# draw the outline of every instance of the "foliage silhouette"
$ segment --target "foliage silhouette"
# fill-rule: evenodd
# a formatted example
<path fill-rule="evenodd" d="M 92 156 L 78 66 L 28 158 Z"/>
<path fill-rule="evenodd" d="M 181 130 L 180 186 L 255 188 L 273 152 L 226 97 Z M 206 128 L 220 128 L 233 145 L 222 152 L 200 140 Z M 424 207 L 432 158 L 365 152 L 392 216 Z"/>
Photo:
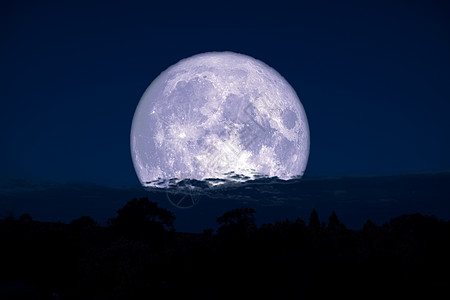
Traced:
<path fill-rule="evenodd" d="M 331 231 L 340 231 L 345 230 L 345 226 L 339 220 L 335 212 L 336 211 L 333 211 L 328 220 L 328 230 Z"/>
<path fill-rule="evenodd" d="M 62 299 L 226 299 L 239 297 L 288 298 L 335 297 L 341 294 L 364 296 L 377 292 L 381 295 L 398 292 L 404 297 L 415 295 L 424 290 L 433 299 L 432 291 L 438 294 L 448 292 L 450 256 L 450 224 L 435 217 L 416 214 L 399 216 L 380 226 L 368 220 L 361 230 L 345 229 L 334 211 L 329 218 L 327 226 L 321 226 L 317 211 L 313 210 L 307 226 L 302 219 L 287 220 L 255 226 L 254 209 L 241 207 L 228 212 L 216 219 L 220 225 L 217 236 L 210 229 L 200 234 L 173 232 L 173 214 L 145 198 L 131 200 L 121 209 L 108 227 L 102 227 L 89 217 L 83 217 L 68 224 L 40 222 L 25 218 L 0 220 L 0 282 L 18 281 L 37 286 L 36 293 L 30 299 L 50 299 L 56 295 Z M 159 237 L 168 235 L 173 236 L 170 242 Z"/>
<path fill-rule="evenodd" d="M 313 211 L 311 213 L 308 223 L 308 228 L 310 231 L 317 232 L 319 231 L 321 226 L 318 213 L 317 212 L 314 208 Z"/>
<path fill-rule="evenodd" d="M 31 215 L 27 214 L 22 214 L 19 218 L 20 221 L 25 222 L 31 222 L 32 220 L 32 219 Z"/>
<path fill-rule="evenodd" d="M 88 216 L 84 216 L 80 218 L 72 221 L 69 225 L 69 228 L 76 231 L 84 231 L 90 228 L 94 228 L 98 226 L 97 222 L 90 217 Z"/>
<path fill-rule="evenodd" d="M 255 219 L 254 214 L 257 212 L 252 208 L 243 207 L 236 209 L 234 209 L 217 218 L 218 224 L 222 225 L 218 230 L 219 235 L 240 235 L 250 233 L 256 229 Z"/>
<path fill-rule="evenodd" d="M 118 234 L 130 239 L 154 238 L 158 238 L 164 235 L 168 230 L 173 231 L 175 216 L 171 211 L 158 207 L 156 202 L 149 201 L 148 197 L 138 199 L 134 199 L 130 201 L 122 208 L 117 211 L 117 217 L 110 220 L 110 224 Z"/>

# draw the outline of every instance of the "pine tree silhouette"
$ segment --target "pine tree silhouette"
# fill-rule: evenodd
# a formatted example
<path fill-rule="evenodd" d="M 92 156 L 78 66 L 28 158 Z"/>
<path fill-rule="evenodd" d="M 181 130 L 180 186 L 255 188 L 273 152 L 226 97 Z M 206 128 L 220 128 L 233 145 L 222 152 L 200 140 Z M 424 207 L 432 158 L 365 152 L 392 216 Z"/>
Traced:
<path fill-rule="evenodd" d="M 311 232 L 312 231 L 316 232 L 320 230 L 321 226 L 318 213 L 317 212 L 314 208 L 313 211 L 311 213 L 308 223 L 308 228 Z"/>

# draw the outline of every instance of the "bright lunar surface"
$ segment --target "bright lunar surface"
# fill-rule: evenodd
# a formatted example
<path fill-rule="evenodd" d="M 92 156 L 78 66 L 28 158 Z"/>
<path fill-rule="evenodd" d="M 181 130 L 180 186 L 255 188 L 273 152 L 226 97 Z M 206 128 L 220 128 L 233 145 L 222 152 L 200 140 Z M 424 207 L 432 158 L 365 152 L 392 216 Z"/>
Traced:
<path fill-rule="evenodd" d="M 245 55 L 228 52 L 211 52 L 193 56 L 177 63 L 160 74 L 147 89 L 141 99 L 134 115 L 131 132 L 131 149 L 134 167 L 143 186 L 164 187 L 171 183 L 187 179 L 205 180 L 212 179 L 223 182 L 247 180 L 264 177 L 277 177 L 281 179 L 289 179 L 301 177 L 306 167 L 309 153 L 309 131 L 307 119 L 302 105 L 294 90 L 284 78 L 276 71 L 262 62 Z"/>

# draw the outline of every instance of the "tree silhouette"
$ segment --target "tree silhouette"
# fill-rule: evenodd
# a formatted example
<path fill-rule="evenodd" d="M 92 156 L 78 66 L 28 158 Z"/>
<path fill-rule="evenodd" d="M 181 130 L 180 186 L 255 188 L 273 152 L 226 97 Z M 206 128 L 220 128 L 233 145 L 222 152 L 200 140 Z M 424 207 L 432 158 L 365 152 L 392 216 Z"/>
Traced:
<path fill-rule="evenodd" d="M 448 292 L 450 261 L 450 222 L 418 214 L 399 216 L 380 226 L 368 220 L 362 230 L 345 229 L 333 211 L 326 228 L 321 225 L 317 211 L 312 211 L 307 227 L 302 219 L 278 221 L 273 224 L 263 224 L 256 230 L 254 209 L 240 208 L 225 213 L 216 220 L 221 225 L 217 236 L 209 229 L 200 234 L 167 231 L 173 227 L 174 216 L 146 198 L 134 199 L 121 208 L 109 227 L 100 226 L 91 217 L 82 217 L 69 224 L 33 221 L 28 216 L 8 220 L 0 219 L 0 282 L 22 282 L 35 285 L 39 294 L 31 295 L 25 299 L 55 299 L 58 293 L 64 299 L 140 299 L 148 298 L 165 299 L 227 299 L 237 296 L 268 298 L 302 298 L 311 296 L 335 297 L 339 294 L 348 294 L 348 286 L 360 287 L 357 292 L 378 290 L 380 294 L 393 293 L 406 296 L 433 291 L 431 297 Z M 25 298 L 15 294 L 6 299 Z"/>
<path fill-rule="evenodd" d="M 333 211 L 328 220 L 329 220 L 328 226 L 328 230 L 333 231 L 340 231 L 345 229 L 345 227 L 339 220 L 335 212 L 336 211 Z"/>
<path fill-rule="evenodd" d="M 318 213 L 317 212 L 314 208 L 313 211 L 311 213 L 308 223 L 308 229 L 315 232 L 319 231 L 321 226 Z"/>
<path fill-rule="evenodd" d="M 109 222 L 116 231 L 127 238 L 134 239 L 148 237 L 152 235 L 155 237 L 169 230 L 174 232 L 174 224 L 175 216 L 171 211 L 158 207 L 156 202 L 149 201 L 148 197 L 138 199 L 134 199 L 130 201 L 122 208 L 117 211 L 118 216 L 110 220 Z"/>
<path fill-rule="evenodd" d="M 90 217 L 88 216 L 83 216 L 78 219 L 74 220 L 69 224 L 69 228 L 72 230 L 74 230 L 79 231 L 88 229 L 94 227 L 98 226 L 97 222 Z"/>
<path fill-rule="evenodd" d="M 221 226 L 218 231 L 219 234 L 230 233 L 236 234 L 241 233 L 250 232 L 256 229 L 255 220 L 253 214 L 256 213 L 255 209 L 244 207 L 240 207 L 242 208 L 232 210 L 217 218 L 217 221 Z"/>
<path fill-rule="evenodd" d="M 252 208 L 242 207 L 238 209 L 234 209 L 217 218 L 217 222 L 222 225 L 229 226 L 237 225 L 244 226 L 251 226 L 255 224 L 255 219 L 253 215 L 253 214 L 257 212 Z"/>
<path fill-rule="evenodd" d="M 27 214 L 22 214 L 19 218 L 20 221 L 23 222 L 31 222 L 32 220 L 32 219 L 31 215 Z"/>

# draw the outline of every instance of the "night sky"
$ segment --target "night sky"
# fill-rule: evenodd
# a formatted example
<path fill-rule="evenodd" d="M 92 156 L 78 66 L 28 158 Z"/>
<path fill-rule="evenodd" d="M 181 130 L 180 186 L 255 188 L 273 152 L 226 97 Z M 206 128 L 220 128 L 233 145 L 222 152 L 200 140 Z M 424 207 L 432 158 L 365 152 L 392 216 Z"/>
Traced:
<path fill-rule="evenodd" d="M 448 131 L 450 127 L 450 5 L 448 1 L 310 1 L 296 5 L 293 1 L 247 4 L 242 1 L 207 2 L 139 1 L 2 1 L 0 12 L 0 140 L 0 178 L 23 178 L 56 181 L 87 181 L 114 186 L 131 186 L 139 184 L 130 156 L 129 137 L 134 111 L 145 89 L 164 70 L 181 59 L 207 51 L 233 51 L 254 57 L 276 69 L 295 89 L 306 111 L 311 133 L 310 159 L 305 175 L 313 177 L 394 174 L 443 171 L 450 169 L 450 141 Z"/>

